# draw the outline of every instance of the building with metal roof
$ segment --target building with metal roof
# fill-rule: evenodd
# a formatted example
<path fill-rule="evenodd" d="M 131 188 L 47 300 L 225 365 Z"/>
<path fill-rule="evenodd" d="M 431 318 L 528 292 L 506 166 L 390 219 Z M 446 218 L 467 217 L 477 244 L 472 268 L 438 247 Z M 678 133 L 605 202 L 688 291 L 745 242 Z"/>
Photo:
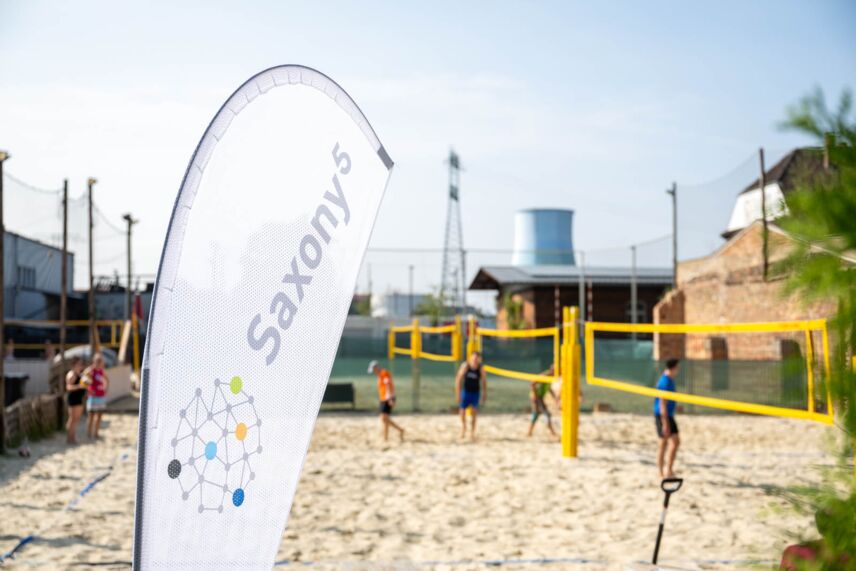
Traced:
<path fill-rule="evenodd" d="M 568 265 L 509 266 L 487 266 L 480 268 L 468 289 L 497 291 L 497 326 L 501 328 L 552 326 L 560 320 L 562 306 L 580 306 L 582 317 L 590 321 L 633 322 L 652 322 L 653 307 L 672 286 L 672 268 L 587 267 Z M 632 287 L 635 282 L 637 294 L 636 315 L 632 310 Z"/>

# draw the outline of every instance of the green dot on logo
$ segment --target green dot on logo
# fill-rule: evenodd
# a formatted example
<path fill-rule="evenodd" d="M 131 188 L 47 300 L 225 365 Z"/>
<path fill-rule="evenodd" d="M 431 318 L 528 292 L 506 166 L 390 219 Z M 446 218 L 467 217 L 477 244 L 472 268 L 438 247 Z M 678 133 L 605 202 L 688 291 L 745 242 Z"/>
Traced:
<path fill-rule="evenodd" d="M 237 395 L 242 389 L 242 379 L 238 376 L 234 376 L 230 382 L 230 389 L 232 393 Z"/>

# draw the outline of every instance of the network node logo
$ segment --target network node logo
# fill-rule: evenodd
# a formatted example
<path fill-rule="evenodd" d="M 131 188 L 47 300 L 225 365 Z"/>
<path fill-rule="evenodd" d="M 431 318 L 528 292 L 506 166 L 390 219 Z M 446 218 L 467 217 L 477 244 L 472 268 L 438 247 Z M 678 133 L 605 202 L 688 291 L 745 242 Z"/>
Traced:
<path fill-rule="evenodd" d="M 187 406 L 179 411 L 179 422 L 172 442 L 173 456 L 167 467 L 167 475 L 178 482 L 182 491 L 181 498 L 186 501 L 198 501 L 198 512 L 215 511 L 222 513 L 227 502 L 239 508 L 247 497 L 246 487 L 256 478 L 252 465 L 254 456 L 261 454 L 260 429 L 262 422 L 257 413 L 253 397 L 244 392 L 242 379 L 236 375 L 228 383 L 215 379 L 213 394 L 208 398 L 200 387 L 196 389 L 194 397 Z"/>

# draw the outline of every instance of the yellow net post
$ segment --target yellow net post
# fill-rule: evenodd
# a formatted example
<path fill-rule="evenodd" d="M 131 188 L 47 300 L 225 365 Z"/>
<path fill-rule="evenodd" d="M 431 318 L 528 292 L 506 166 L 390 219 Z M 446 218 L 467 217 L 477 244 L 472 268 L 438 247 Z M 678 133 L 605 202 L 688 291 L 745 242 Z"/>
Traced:
<path fill-rule="evenodd" d="M 827 405 L 827 413 L 832 421 L 834 416 L 833 405 L 831 394 L 830 380 L 831 378 L 831 368 L 830 363 L 828 329 L 825 319 L 821 330 L 822 342 L 822 349 L 824 356 L 824 373 L 826 380 L 825 384 Z"/>
<path fill-rule="evenodd" d="M 466 350 L 466 356 L 468 360 L 472 354 L 476 349 L 476 332 L 475 317 L 471 315 L 468 319 L 467 345 Z"/>
<path fill-rule="evenodd" d="M 419 360 L 421 355 L 421 337 L 420 324 L 418 319 L 412 321 L 411 341 L 412 373 L 412 389 L 411 393 L 412 401 L 412 410 L 415 412 L 419 410 L 419 402 L 421 379 L 421 368 Z"/>
<path fill-rule="evenodd" d="M 807 378 L 808 410 L 811 414 L 815 412 L 814 376 L 813 372 L 814 368 L 814 355 L 812 335 L 812 331 L 808 328 L 806 328 L 805 333 L 806 342 Z"/>
<path fill-rule="evenodd" d="M 395 344 L 395 337 L 394 324 L 391 322 L 389 326 L 388 333 L 388 358 L 390 361 L 394 359 L 395 355 L 395 350 L 394 352 Z"/>
<path fill-rule="evenodd" d="M 563 341 L 560 351 L 562 384 L 561 389 L 562 419 L 562 451 L 563 457 L 570 458 L 577 457 L 578 451 L 579 397 L 579 345 L 577 341 L 576 324 L 578 309 L 565 307 L 563 311 L 563 324 L 562 329 Z"/>
<path fill-rule="evenodd" d="M 455 315 L 455 327 L 452 336 L 452 349 L 453 365 L 457 366 L 457 364 L 461 361 L 462 345 L 462 319 L 460 315 Z"/>
<path fill-rule="evenodd" d="M 573 452 L 572 437 L 572 416 L 571 411 L 572 405 L 571 401 L 572 381 L 570 374 L 569 357 L 569 345 L 567 333 L 567 323 L 569 319 L 569 308 L 564 307 L 562 316 L 563 322 L 563 342 L 561 348 L 561 371 L 562 383 L 560 389 L 562 416 L 561 434 L 562 452 L 563 457 L 569 458 L 574 456 Z"/>

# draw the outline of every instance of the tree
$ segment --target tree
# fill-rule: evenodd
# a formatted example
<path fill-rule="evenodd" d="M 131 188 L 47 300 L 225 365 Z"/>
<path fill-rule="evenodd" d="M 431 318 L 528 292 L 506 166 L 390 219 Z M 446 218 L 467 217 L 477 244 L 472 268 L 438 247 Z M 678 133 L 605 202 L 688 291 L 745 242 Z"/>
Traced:
<path fill-rule="evenodd" d="M 785 127 L 811 135 L 824 145 L 831 165 L 828 174 L 806 176 L 787 200 L 788 214 L 779 224 L 796 238 L 796 244 L 780 267 L 788 276 L 784 293 L 797 295 L 803 300 L 831 299 L 837 302 L 837 310 L 830 323 L 833 341 L 831 355 L 831 377 L 827 379 L 838 419 L 837 424 L 844 435 L 838 470 L 827 473 L 821 485 L 788 489 L 784 496 L 801 511 L 814 514 L 823 535 L 819 543 L 821 558 L 811 569 L 856 569 L 856 493 L 853 474 L 847 464 L 853 456 L 856 433 L 856 377 L 853 358 L 856 347 L 856 258 L 856 124 L 851 116 L 852 94 L 845 91 L 836 110 L 830 112 L 819 89 L 789 109 Z M 843 568 L 841 556 L 846 556 L 849 561 Z"/>
<path fill-rule="evenodd" d="M 514 330 L 524 329 L 525 321 L 523 314 L 523 303 L 519 298 L 508 293 L 506 293 L 502 299 L 502 307 L 506 313 L 506 321 L 509 329 Z"/>
<path fill-rule="evenodd" d="M 435 293 L 430 293 L 426 295 L 421 303 L 414 308 L 414 315 L 421 315 L 428 316 L 432 326 L 436 326 L 438 325 L 445 310 L 445 306 L 439 293 L 435 291 Z"/>
<path fill-rule="evenodd" d="M 357 315 L 366 316 L 371 316 L 371 296 L 365 296 L 358 299 L 354 302 L 354 309 Z"/>

